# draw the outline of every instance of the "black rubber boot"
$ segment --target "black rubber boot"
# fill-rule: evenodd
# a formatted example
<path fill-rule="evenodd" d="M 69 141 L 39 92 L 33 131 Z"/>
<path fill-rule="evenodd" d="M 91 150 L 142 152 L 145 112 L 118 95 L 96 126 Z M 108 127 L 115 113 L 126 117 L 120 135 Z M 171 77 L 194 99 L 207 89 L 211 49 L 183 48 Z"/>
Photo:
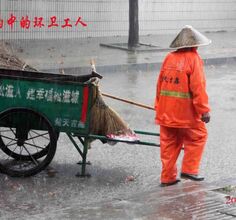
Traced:
<path fill-rule="evenodd" d="M 166 183 L 162 183 L 161 182 L 160 187 L 164 187 L 174 185 L 178 183 L 179 182 L 181 181 L 178 179 L 177 178 L 174 182 Z"/>
<path fill-rule="evenodd" d="M 181 176 L 180 177 L 185 179 L 189 179 L 195 181 L 203 181 L 204 179 L 204 177 L 202 177 L 196 174 L 193 174 L 181 173 Z"/>

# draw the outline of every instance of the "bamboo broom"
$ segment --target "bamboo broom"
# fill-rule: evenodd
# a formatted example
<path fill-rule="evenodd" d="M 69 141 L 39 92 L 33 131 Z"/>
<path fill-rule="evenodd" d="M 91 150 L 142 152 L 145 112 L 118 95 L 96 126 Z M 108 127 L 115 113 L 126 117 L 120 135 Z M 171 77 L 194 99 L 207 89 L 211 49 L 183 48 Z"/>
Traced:
<path fill-rule="evenodd" d="M 93 93 L 91 113 L 90 126 L 90 130 L 92 134 L 103 135 L 107 136 L 108 135 L 112 134 L 117 135 L 133 135 L 134 133 L 129 127 L 127 123 L 118 115 L 118 113 L 107 105 L 105 103 L 100 92 L 97 79 L 91 79 L 91 81 L 93 85 Z M 95 64 L 94 60 L 91 60 L 91 65 L 92 71 L 96 71 Z"/>

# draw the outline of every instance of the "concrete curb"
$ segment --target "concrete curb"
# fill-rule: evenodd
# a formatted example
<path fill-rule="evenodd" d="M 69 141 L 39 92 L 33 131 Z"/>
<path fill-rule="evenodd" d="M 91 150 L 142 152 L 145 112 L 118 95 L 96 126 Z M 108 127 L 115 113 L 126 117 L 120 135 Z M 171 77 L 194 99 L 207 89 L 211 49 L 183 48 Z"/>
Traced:
<path fill-rule="evenodd" d="M 159 62 L 151 63 L 136 63 L 124 64 L 106 65 L 96 66 L 96 69 L 98 73 L 110 73 L 119 72 L 140 71 L 158 71 L 162 63 L 161 61 L 157 61 Z M 203 58 L 205 65 L 220 65 L 229 63 L 234 62 L 236 62 L 236 56 L 231 56 L 233 57 L 221 57 L 207 58 Z M 88 66 L 84 67 L 63 68 L 66 73 L 66 74 L 73 75 L 80 75 L 89 73 L 91 69 Z M 58 69 L 42 69 L 42 71 L 47 72 L 58 73 Z"/>

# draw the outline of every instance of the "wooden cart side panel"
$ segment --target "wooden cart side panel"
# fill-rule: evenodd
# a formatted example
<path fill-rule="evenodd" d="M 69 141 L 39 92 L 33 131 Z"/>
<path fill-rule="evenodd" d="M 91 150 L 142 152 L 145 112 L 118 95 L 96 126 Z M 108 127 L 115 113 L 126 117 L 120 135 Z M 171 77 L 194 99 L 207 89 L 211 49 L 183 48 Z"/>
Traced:
<path fill-rule="evenodd" d="M 65 84 L 53 82 L 47 82 L 24 80 L 18 79 L 1 78 L 0 85 L 0 112 L 10 108 L 18 107 L 31 108 L 47 117 L 57 131 L 64 132 L 74 132 L 80 134 L 89 134 L 89 125 L 91 98 L 92 92 L 91 85 L 87 84 L 71 84 L 65 83 Z"/>

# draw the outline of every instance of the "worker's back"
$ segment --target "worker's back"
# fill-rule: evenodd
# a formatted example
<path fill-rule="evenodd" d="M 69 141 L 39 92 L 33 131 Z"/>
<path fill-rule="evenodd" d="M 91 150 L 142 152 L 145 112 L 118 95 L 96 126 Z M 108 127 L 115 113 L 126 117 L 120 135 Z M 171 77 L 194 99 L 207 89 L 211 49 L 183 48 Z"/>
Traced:
<path fill-rule="evenodd" d="M 202 61 L 197 52 L 195 48 L 188 48 L 186 49 L 181 49 L 174 52 L 169 53 L 166 57 L 163 63 L 158 80 L 156 106 L 157 111 L 156 120 L 157 123 L 165 126 L 174 127 L 181 127 L 185 128 L 198 126 L 196 124 L 202 123 L 201 118 L 201 113 L 196 110 L 194 103 L 196 96 L 200 96 L 197 98 L 205 99 L 204 103 L 208 104 L 207 97 L 205 90 L 205 76 L 203 70 L 203 65 Z"/>

